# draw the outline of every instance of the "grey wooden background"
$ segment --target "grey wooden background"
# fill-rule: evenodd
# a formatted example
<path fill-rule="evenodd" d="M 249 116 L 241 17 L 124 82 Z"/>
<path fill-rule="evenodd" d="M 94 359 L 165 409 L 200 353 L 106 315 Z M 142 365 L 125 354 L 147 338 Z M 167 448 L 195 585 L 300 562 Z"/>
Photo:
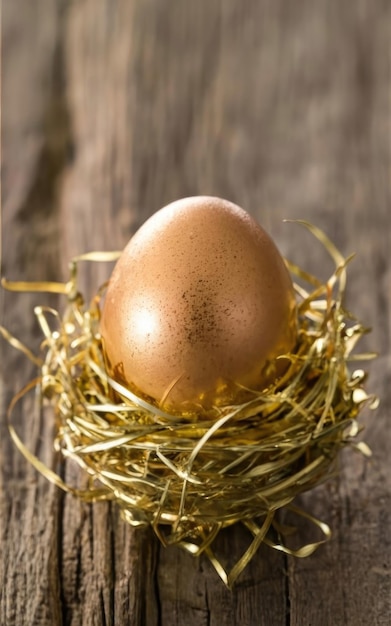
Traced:
<path fill-rule="evenodd" d="M 381 353 L 370 369 L 369 389 L 382 397 L 379 411 L 362 415 L 365 439 L 374 451 L 370 462 L 351 451 L 343 455 L 339 478 L 301 497 L 298 503 L 333 526 L 333 539 L 312 557 L 297 561 L 263 547 L 230 593 L 205 559 L 196 560 L 177 549 L 161 549 L 150 531 L 132 529 L 120 521 L 116 507 L 105 504 L 89 506 L 61 493 L 33 470 L 10 442 L 4 412 L 11 397 L 35 372 L 25 358 L 1 342 L 0 525 L 0 621 L 2 625 L 143 626 L 291 626 L 387 625 L 391 618 L 390 462 L 391 436 L 390 352 L 391 62 L 391 3 L 387 0 L 38 0 L 3 0 L 3 44 L 2 125 L 3 274 L 14 280 L 61 280 L 67 277 L 67 261 L 78 252 L 121 248 L 144 219 L 172 199 L 193 194 L 217 194 L 238 203 L 258 217 L 287 257 L 325 278 L 331 268 L 322 250 L 296 225 L 283 224 L 282 218 L 305 218 L 324 229 L 346 255 L 358 252 L 350 268 L 349 307 L 374 329 L 364 345 Z M 53 426 L 50 413 L 37 420 L 30 396 L 15 413 L 15 426 L 31 449 L 75 484 L 83 480 L 75 468 L 62 465 L 51 449 Z M 58 304 L 55 297 L 1 293 L 2 324 L 35 349 L 41 339 L 33 313 L 34 304 Z M 244 550 L 249 537 L 238 528 L 222 535 L 218 548 L 233 558 Z M 81 278 L 86 290 L 93 290 L 111 269 L 86 267 Z M 299 537 L 307 540 L 311 531 L 300 523 Z"/>

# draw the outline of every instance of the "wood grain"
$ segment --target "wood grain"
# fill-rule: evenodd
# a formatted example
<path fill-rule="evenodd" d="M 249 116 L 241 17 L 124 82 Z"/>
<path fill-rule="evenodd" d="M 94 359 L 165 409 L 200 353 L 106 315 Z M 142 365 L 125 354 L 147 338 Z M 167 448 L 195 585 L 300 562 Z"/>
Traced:
<path fill-rule="evenodd" d="M 221 0 L 191 2 L 108 0 L 4 0 L 3 5 L 3 130 L 2 135 L 3 273 L 8 279 L 64 280 L 69 258 L 84 251 L 121 248 L 142 221 L 175 197 L 197 194 L 222 195 L 253 213 L 275 239 L 284 255 L 323 277 L 332 266 L 305 232 L 281 219 L 306 219 L 325 229 L 344 253 L 358 252 L 350 267 L 349 307 L 374 329 L 364 346 L 379 351 L 380 357 L 371 366 L 370 389 L 382 398 L 377 414 L 364 413 L 365 438 L 374 452 L 370 462 L 350 450 L 342 455 L 340 476 L 298 499 L 303 508 L 331 524 L 334 538 L 309 559 L 295 560 L 262 547 L 231 592 L 226 590 L 206 559 L 194 559 L 177 548 L 163 549 L 149 530 L 134 530 L 121 521 L 115 505 L 87 505 L 61 493 L 33 470 L 11 443 L 4 414 L 11 398 L 34 374 L 34 368 L 5 342 L 1 342 L 0 507 L 0 623 L 5 626 L 91 626 L 284 626 L 387 625 L 391 614 L 391 475 L 389 468 L 391 394 L 390 389 L 391 292 L 390 237 L 391 175 L 391 4 L 386 0 L 247 1 Z M 17 408 L 13 422 L 28 447 L 74 484 L 82 484 L 83 475 L 57 458 L 52 449 L 53 427 L 50 411 L 37 420 L 30 395 Z M 34 304 L 58 305 L 57 298 L 1 292 L 1 323 L 35 350 L 41 339 L 33 313 Z M 249 538 L 241 527 L 225 531 L 218 540 L 218 550 L 232 560 L 245 550 Z M 110 273 L 110 267 L 83 268 L 81 284 L 88 293 Z M 297 539 L 308 540 L 312 531 L 301 521 Z"/>

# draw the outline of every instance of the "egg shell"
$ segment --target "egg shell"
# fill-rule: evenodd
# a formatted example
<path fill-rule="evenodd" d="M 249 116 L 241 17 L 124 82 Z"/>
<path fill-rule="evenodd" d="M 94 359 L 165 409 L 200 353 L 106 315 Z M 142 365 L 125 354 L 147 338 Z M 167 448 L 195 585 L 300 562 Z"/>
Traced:
<path fill-rule="evenodd" d="M 265 388 L 287 365 L 287 360 L 276 362 L 277 357 L 294 349 L 297 334 L 295 297 L 292 282 L 283 259 L 270 237 L 249 214 L 235 204 L 215 197 L 197 196 L 176 201 L 163 208 L 146 221 L 126 246 L 110 278 L 101 318 L 101 334 L 108 370 L 113 377 L 129 388 L 172 411 L 187 412 L 235 402 L 247 395 L 243 388 L 258 390 Z"/>

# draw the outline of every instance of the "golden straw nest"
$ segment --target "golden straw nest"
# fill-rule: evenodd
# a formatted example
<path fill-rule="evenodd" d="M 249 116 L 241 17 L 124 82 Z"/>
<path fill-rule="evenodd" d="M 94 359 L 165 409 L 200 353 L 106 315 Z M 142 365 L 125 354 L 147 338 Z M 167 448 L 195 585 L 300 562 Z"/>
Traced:
<path fill-rule="evenodd" d="M 41 283 L 29 288 L 61 292 L 67 295 L 67 305 L 62 316 L 53 309 L 38 306 L 35 311 L 44 335 L 42 359 L 34 357 L 2 328 L 3 335 L 32 358 L 40 367 L 39 385 L 43 401 L 53 406 L 57 427 L 54 447 L 65 457 L 76 461 L 90 477 L 87 489 L 80 491 L 65 483 L 27 450 L 10 423 L 10 434 L 25 456 L 51 480 L 61 487 L 88 501 L 108 499 L 117 501 L 124 520 L 135 526 L 150 524 L 164 544 L 178 544 L 196 555 L 205 552 L 226 584 L 230 587 L 262 542 L 297 556 L 309 555 L 321 541 L 293 551 L 272 539 L 270 533 L 275 511 L 291 504 L 296 495 L 317 485 L 333 472 L 338 453 L 358 432 L 357 416 L 364 403 L 374 407 L 377 402 L 363 390 L 365 371 L 349 367 L 355 361 L 374 356 L 351 354 L 366 329 L 343 307 L 347 262 L 320 230 L 304 223 L 326 248 L 335 262 L 335 270 L 325 284 L 288 262 L 295 286 L 299 316 L 299 338 L 295 351 L 289 355 L 290 367 L 282 378 L 244 404 L 219 408 L 207 415 L 171 415 L 131 392 L 109 377 L 105 369 L 99 332 L 101 288 L 88 307 L 77 289 L 77 266 L 80 261 L 105 261 L 117 258 L 117 253 L 91 253 L 73 260 L 70 281 L 65 284 Z M 228 574 L 213 553 L 213 541 L 220 529 L 237 522 L 245 524 L 254 538 L 247 551 Z M 328 539 L 329 533 L 327 525 L 302 512 L 316 523 Z M 3 282 L 4 286 L 14 290 L 29 289 L 27 285 Z M 369 452 L 364 443 L 353 443 L 364 452 Z"/>

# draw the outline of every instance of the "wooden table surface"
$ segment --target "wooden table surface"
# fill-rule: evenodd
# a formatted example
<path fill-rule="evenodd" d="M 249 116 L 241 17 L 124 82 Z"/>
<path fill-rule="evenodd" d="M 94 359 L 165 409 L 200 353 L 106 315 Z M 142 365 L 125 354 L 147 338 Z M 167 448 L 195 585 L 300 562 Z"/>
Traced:
<path fill-rule="evenodd" d="M 1 341 L 0 526 L 0 621 L 2 626 L 123 626 L 287 626 L 389 625 L 391 618 L 391 478 L 389 454 L 391 447 L 390 341 L 391 75 L 391 3 L 387 0 L 257 0 L 138 1 L 124 0 L 3 0 L 3 158 L 2 181 L 3 274 L 10 280 L 66 280 L 68 259 L 85 251 L 119 249 L 148 216 L 173 199 L 196 194 L 219 195 L 240 204 L 259 219 L 286 257 L 324 278 L 330 269 L 325 254 L 297 225 L 283 224 L 283 218 L 308 220 L 325 230 L 344 254 L 358 253 L 349 270 L 348 307 L 374 330 L 362 346 L 380 352 L 370 368 L 368 389 L 382 398 L 378 411 L 362 413 L 363 436 L 374 452 L 370 461 L 350 450 L 342 455 L 340 476 L 298 499 L 300 505 L 332 526 L 333 538 L 309 558 L 299 560 L 262 547 L 231 592 L 226 589 L 205 557 L 197 560 L 176 548 L 163 549 L 150 530 L 135 530 L 121 521 L 115 504 L 83 504 L 50 484 L 31 467 L 11 442 L 4 414 L 11 398 L 35 373 L 28 359 Z M 62 464 L 52 450 L 54 424 L 50 412 L 38 419 L 29 395 L 15 411 L 14 426 L 31 450 L 75 485 L 83 479 L 74 467 Z M 58 305 L 58 297 L 1 292 L 1 323 L 33 349 L 39 348 L 40 333 L 32 310 L 36 304 Z M 232 528 L 219 538 L 219 550 L 233 558 L 245 550 L 249 537 L 239 528 Z M 81 278 L 85 289 L 93 290 L 111 271 L 107 266 L 85 269 Z M 298 521 L 299 531 L 306 540 L 305 525 Z"/>

